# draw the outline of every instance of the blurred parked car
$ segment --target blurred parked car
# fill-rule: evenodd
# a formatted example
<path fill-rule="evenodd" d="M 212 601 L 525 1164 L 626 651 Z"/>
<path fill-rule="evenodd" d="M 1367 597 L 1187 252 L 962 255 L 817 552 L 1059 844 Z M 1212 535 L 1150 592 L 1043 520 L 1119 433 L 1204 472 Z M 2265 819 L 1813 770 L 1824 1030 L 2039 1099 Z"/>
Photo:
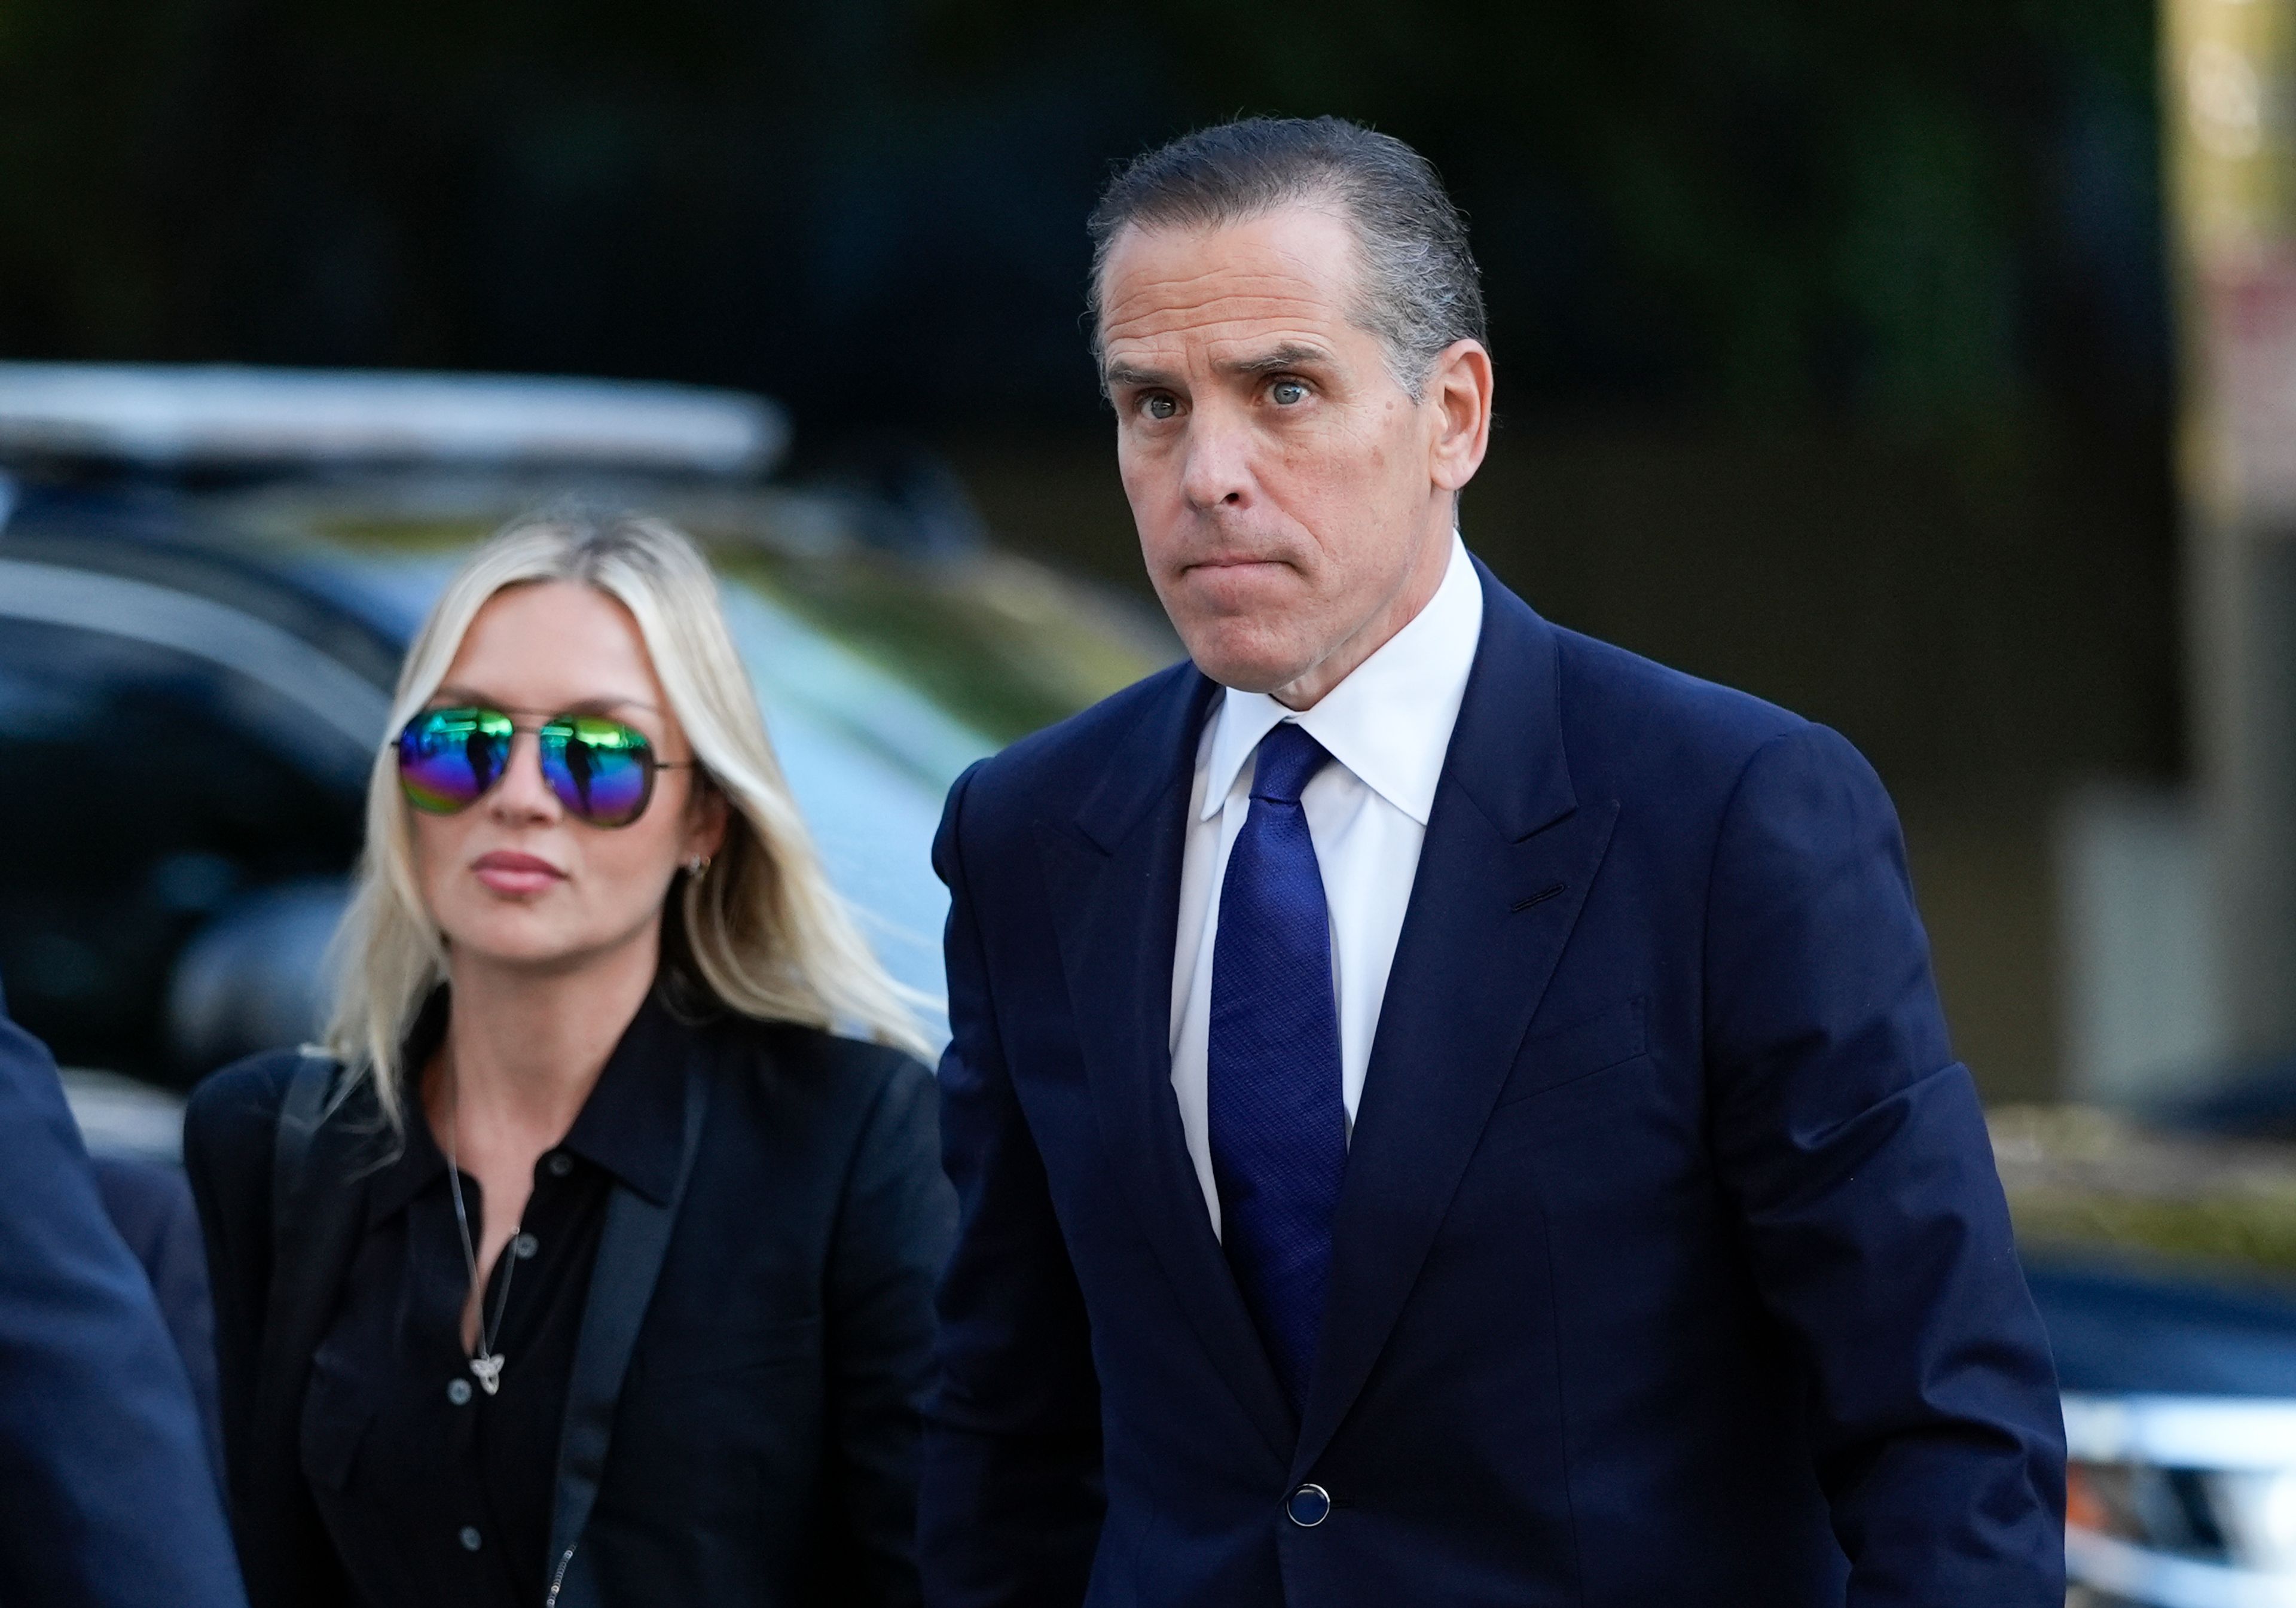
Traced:
<path fill-rule="evenodd" d="M 2083 1108 L 2010 1108 L 1992 1113 L 1995 1147 L 2021 1236 L 2029 1282 L 2050 1333 L 2062 1390 L 2069 1450 L 2068 1555 L 2071 1608 L 2296 1608 L 2296 1148 L 2272 1137 L 2196 1128 L 2186 1113 L 2152 1112 L 2147 1121 Z"/>
<path fill-rule="evenodd" d="M 790 776 L 834 877 L 865 911 L 894 974 L 931 997 L 942 992 L 937 940 L 946 900 L 926 857 L 942 794 L 963 766 L 1014 735 L 1079 708 L 1177 654 L 1155 625 L 1089 588 L 987 546 L 950 479 L 917 467 L 807 489 L 770 480 L 786 434 L 777 410 L 758 398 L 685 388 L 588 381 L 0 364 L 0 970 L 13 1012 L 70 1065 L 112 1079 L 76 1083 L 87 1109 L 124 1110 L 121 1078 L 178 1089 L 238 1054 L 310 1037 L 324 991 L 324 956 L 362 834 L 363 799 L 402 648 L 464 548 L 512 515 L 567 496 L 665 513 L 706 542 L 727 580 L 727 609 Z"/>

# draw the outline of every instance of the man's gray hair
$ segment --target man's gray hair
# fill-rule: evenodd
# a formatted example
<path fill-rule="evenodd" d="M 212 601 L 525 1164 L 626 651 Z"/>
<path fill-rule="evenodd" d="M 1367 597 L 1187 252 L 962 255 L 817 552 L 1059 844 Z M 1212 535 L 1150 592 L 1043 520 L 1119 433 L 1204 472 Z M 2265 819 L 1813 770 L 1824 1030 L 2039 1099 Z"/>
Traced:
<path fill-rule="evenodd" d="M 1438 355 L 1461 338 L 1488 343 L 1479 270 L 1469 248 L 1465 223 L 1431 163 L 1404 142 L 1348 120 L 1329 116 L 1311 119 L 1252 118 L 1193 132 L 1134 160 L 1107 185 L 1087 223 L 1094 250 L 1088 305 L 1095 363 L 1102 357 L 1103 281 L 1111 245 L 1125 227 L 1213 229 L 1251 219 L 1289 204 L 1336 204 L 1351 223 L 1362 278 L 1354 318 L 1385 345 L 1389 369 L 1398 384 L 1418 401 Z"/>

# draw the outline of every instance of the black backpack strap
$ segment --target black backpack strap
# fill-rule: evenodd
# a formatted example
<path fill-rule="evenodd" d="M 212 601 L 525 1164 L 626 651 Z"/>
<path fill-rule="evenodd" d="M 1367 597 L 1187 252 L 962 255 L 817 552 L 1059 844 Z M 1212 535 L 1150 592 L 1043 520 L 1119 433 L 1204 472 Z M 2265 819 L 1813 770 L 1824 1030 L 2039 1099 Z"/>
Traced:
<path fill-rule="evenodd" d="M 324 1117 L 337 1065 L 331 1058 L 306 1054 L 297 1062 L 284 1095 L 275 1133 L 273 1162 L 272 1217 L 275 1268 L 283 1259 L 288 1224 L 296 1218 L 291 1204 L 302 1181 L 304 1168 L 314 1138 Z"/>
<path fill-rule="evenodd" d="M 562 1428 L 553 1518 L 552 1565 L 545 1608 L 596 1608 L 600 1588 L 589 1555 L 580 1552 L 580 1543 L 604 1473 L 616 1407 L 641 1325 L 652 1294 L 701 1138 L 709 1085 L 698 1066 L 686 1071 L 683 1142 L 677 1171 L 667 1201 L 658 1205 L 617 1182 L 611 1192 L 578 1337 Z"/>

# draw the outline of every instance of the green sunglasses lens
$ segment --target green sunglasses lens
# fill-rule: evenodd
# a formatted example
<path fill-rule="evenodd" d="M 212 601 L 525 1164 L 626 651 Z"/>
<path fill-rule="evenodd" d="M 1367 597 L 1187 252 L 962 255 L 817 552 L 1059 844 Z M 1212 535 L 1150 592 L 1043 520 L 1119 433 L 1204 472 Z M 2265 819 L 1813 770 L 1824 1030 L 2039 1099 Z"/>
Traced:
<path fill-rule="evenodd" d="M 650 742 L 643 734 L 626 725 L 599 717 L 574 716 L 549 721 L 540 730 L 540 757 L 545 780 L 568 810 L 591 825 L 611 827 L 629 825 L 643 813 L 650 799 L 655 767 Z"/>
<path fill-rule="evenodd" d="M 398 740 L 398 762 L 403 791 L 413 807 L 434 815 L 457 812 L 475 801 L 500 777 L 507 762 L 514 730 L 511 718 L 498 712 L 470 707 L 428 710 L 409 721 Z"/>

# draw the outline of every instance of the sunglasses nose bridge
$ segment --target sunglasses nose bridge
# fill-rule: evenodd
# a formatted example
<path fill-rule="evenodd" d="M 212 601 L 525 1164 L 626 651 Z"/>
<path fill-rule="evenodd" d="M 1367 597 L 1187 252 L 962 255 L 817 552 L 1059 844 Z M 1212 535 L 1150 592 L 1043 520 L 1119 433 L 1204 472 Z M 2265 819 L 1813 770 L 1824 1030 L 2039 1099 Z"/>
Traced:
<path fill-rule="evenodd" d="M 496 808 L 529 814 L 550 814 L 563 808 L 545 774 L 538 731 L 522 725 L 513 727 L 501 774 L 487 795 L 487 801 Z"/>

